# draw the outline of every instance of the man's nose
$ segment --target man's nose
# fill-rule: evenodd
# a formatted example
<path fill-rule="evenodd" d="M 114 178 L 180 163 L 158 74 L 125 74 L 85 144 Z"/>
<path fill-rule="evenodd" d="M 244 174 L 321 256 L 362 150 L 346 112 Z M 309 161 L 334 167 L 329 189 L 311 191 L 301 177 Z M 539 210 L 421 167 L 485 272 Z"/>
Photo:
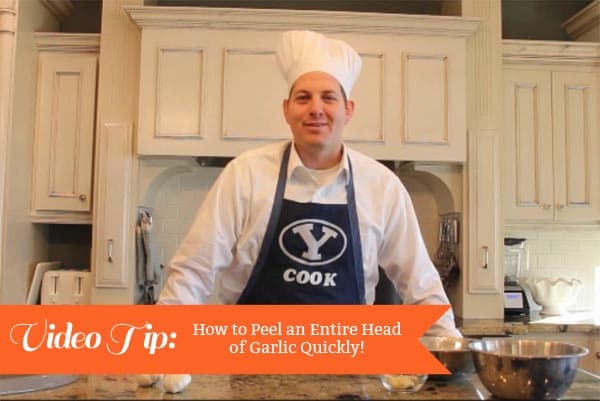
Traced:
<path fill-rule="evenodd" d="M 323 106 L 323 102 L 319 99 L 315 99 L 311 101 L 310 107 L 310 111 L 311 115 L 322 115 L 324 111 Z"/>

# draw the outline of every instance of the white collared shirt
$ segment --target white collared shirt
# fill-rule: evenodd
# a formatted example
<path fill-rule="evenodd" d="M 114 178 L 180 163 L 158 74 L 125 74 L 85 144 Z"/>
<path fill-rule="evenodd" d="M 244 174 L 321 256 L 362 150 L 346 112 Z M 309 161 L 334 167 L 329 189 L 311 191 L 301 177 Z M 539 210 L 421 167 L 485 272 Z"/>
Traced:
<path fill-rule="evenodd" d="M 159 298 L 159 304 L 192 304 L 205 303 L 214 288 L 218 272 L 220 277 L 219 299 L 228 305 L 236 303 L 251 274 L 262 244 L 271 212 L 282 156 L 287 142 L 272 144 L 244 152 L 227 164 L 202 203 L 186 236 L 167 266 L 167 280 Z M 300 202 L 329 203 L 346 203 L 346 184 L 349 177 L 348 154 L 352 166 L 363 261 L 366 303 L 373 304 L 375 297 L 375 287 L 379 279 L 378 266 L 381 266 L 395 286 L 404 304 L 449 304 L 437 271 L 427 252 L 409 194 L 397 176 L 377 161 L 345 146 L 338 173 L 322 187 L 317 179 L 303 164 L 292 145 L 288 167 L 284 198 Z M 453 313 L 449 309 L 428 332 L 429 335 L 461 336 L 454 324 Z"/>

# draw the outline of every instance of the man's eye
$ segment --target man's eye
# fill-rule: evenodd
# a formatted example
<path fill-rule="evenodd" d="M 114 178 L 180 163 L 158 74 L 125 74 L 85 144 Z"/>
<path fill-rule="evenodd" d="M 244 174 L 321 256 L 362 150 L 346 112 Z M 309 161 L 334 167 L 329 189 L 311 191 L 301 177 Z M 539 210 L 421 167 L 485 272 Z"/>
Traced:
<path fill-rule="evenodd" d="M 337 101 L 337 97 L 334 95 L 326 95 L 322 98 L 327 102 L 333 102 Z"/>

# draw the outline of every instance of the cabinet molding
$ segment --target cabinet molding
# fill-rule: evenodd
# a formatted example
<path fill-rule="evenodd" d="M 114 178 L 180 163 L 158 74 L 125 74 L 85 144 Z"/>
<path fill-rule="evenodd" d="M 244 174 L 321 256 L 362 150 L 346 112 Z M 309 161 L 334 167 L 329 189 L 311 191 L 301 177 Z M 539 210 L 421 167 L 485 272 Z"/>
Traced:
<path fill-rule="evenodd" d="M 0 2 L 0 33 L 14 34 L 16 31 L 17 18 L 16 13 L 16 0 L 7 0 L 9 1 Z M 2 49 L 3 53 L 5 50 L 3 47 Z"/>
<path fill-rule="evenodd" d="M 355 32 L 359 33 L 370 32 L 378 34 L 440 36 L 469 37 L 481 23 L 479 18 L 452 17 L 446 16 L 441 18 L 436 16 L 335 11 L 329 11 L 291 10 L 227 8 L 124 6 L 125 10 L 140 28 L 186 28 L 256 30 L 258 26 L 266 30 L 281 30 L 304 29 L 326 32 Z"/>
<path fill-rule="evenodd" d="M 67 52 L 84 53 L 99 53 L 100 38 L 99 34 L 91 33 L 72 33 L 38 32 L 34 34 L 35 44 L 39 51 L 44 52 L 59 52 L 63 53 Z"/>
<path fill-rule="evenodd" d="M 592 0 L 588 5 L 560 25 L 562 26 L 571 38 L 578 41 L 593 41 L 600 42 L 600 0 Z"/>
<path fill-rule="evenodd" d="M 502 56 L 504 65 L 524 63 L 547 64 L 563 64 L 586 66 L 600 66 L 600 48 L 598 44 L 594 43 L 559 41 L 548 41 L 516 40 L 502 40 Z"/>
<path fill-rule="evenodd" d="M 50 12 L 56 16 L 58 20 L 63 20 L 72 14 L 74 10 L 73 4 L 71 0 L 39 0 Z"/>

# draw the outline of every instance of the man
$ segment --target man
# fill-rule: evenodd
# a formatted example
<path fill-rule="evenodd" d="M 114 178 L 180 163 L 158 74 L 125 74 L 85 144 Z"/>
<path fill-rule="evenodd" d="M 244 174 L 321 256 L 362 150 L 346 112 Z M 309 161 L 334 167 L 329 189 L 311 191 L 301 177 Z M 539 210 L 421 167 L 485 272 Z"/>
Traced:
<path fill-rule="evenodd" d="M 169 264 L 166 284 L 159 297 L 159 304 L 204 304 L 214 287 L 217 272 L 221 273 L 220 300 L 226 304 L 373 304 L 379 265 L 386 272 L 406 304 L 449 304 L 438 274 L 427 253 L 409 195 L 397 176 L 376 161 L 345 146 L 342 140 L 342 132 L 354 113 L 354 103 L 349 96 L 361 69 L 361 57 L 347 44 L 310 31 L 289 31 L 284 33 L 276 56 L 283 75 L 290 86 L 289 97 L 283 101 L 283 113 L 293 135 L 291 142 L 273 144 L 244 152 L 227 165 L 204 200 L 186 237 Z M 454 324 L 452 311 L 448 310 L 427 332 L 431 335 L 461 336 Z M 187 385 L 184 374 L 178 380 L 177 391 Z"/>

